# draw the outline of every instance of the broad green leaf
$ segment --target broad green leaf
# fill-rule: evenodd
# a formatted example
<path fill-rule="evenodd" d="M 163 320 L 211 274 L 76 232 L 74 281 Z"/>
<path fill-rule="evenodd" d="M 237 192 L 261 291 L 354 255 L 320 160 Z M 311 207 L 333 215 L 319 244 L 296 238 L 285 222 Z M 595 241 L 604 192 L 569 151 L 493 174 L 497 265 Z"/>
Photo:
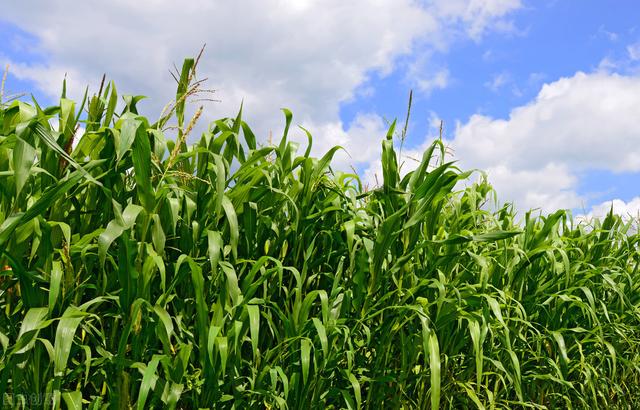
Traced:
<path fill-rule="evenodd" d="M 431 408 L 434 410 L 440 408 L 441 382 L 441 367 L 439 343 L 435 333 L 432 329 L 429 334 L 428 343 L 429 360 L 430 370 L 431 386 L 430 390 L 431 394 Z"/>
<path fill-rule="evenodd" d="M 76 391 L 69 392 L 62 392 L 61 396 L 65 403 L 67 409 L 72 410 L 82 410 L 82 395 L 81 391 Z"/>
<path fill-rule="evenodd" d="M 328 358 L 329 354 L 328 337 L 327 339 L 326 330 L 324 326 L 320 320 L 314 317 L 312 320 L 318 334 L 322 349 L 325 360 Z"/>
<path fill-rule="evenodd" d="M 51 275 L 49 289 L 49 299 L 48 297 L 49 304 L 48 309 L 50 315 L 57 304 L 61 289 L 61 283 L 63 274 L 62 270 L 62 266 L 60 261 L 54 261 L 52 265 Z"/>
<path fill-rule="evenodd" d="M 48 308 L 31 308 L 26 313 L 22 322 L 17 338 L 17 345 L 22 346 L 12 354 L 21 354 L 31 349 L 35 343 L 38 332 L 46 322 L 45 321 L 48 312 Z"/>
<path fill-rule="evenodd" d="M 348 377 L 354 391 L 354 393 L 356 400 L 356 404 L 358 409 L 362 407 L 361 401 L 362 403 L 361 394 L 361 389 L 360 384 L 356 377 L 351 372 L 347 371 Z"/>
<path fill-rule="evenodd" d="M 222 206 L 224 209 L 229 227 L 231 240 L 230 242 L 234 258 L 237 258 L 237 251 L 239 236 L 239 227 L 236 213 L 232 203 L 225 195 L 222 200 Z"/>
<path fill-rule="evenodd" d="M 144 409 L 147 399 L 149 393 L 153 388 L 155 384 L 155 376 L 156 370 L 158 366 L 160 358 L 156 355 L 148 364 L 144 372 L 140 388 L 136 408 L 140 410 Z"/>
<path fill-rule="evenodd" d="M 68 360 L 77 328 L 81 322 L 88 314 L 72 306 L 67 308 L 58 323 L 56 331 L 54 347 L 54 375 L 57 377 L 63 377 L 67 368 Z"/>
<path fill-rule="evenodd" d="M 16 190 L 16 197 L 18 197 L 28 178 L 29 177 L 35 160 L 36 152 L 35 148 L 21 138 L 17 137 L 13 152 L 13 166 L 15 178 Z"/>
<path fill-rule="evenodd" d="M 135 176 L 136 186 L 139 201 L 148 213 L 151 214 L 155 203 L 151 177 L 151 149 L 148 135 L 141 122 L 134 120 L 127 120 L 124 124 L 135 123 L 134 128 L 131 132 L 134 134 L 132 148 L 132 157 Z"/>
<path fill-rule="evenodd" d="M 254 356 L 254 360 L 257 360 L 259 354 L 258 351 L 259 334 L 260 328 L 260 313 L 259 306 L 255 305 L 247 305 L 246 307 L 249 318 L 249 322 L 251 341 Z"/>
<path fill-rule="evenodd" d="M 303 381 L 305 385 L 308 379 L 310 367 L 311 347 L 312 346 L 309 339 L 303 338 L 300 341 L 300 354 L 301 366 L 303 377 Z"/>
<path fill-rule="evenodd" d="M 101 233 L 98 239 L 98 245 L 99 257 L 101 266 L 104 266 L 107 252 L 113 241 L 122 235 L 127 230 L 132 228 L 138 216 L 143 209 L 141 206 L 131 204 L 127 206 L 122 214 L 122 218 L 117 218 L 109 222 L 106 229 Z"/>
<path fill-rule="evenodd" d="M 221 250 L 223 246 L 222 238 L 220 232 L 208 230 L 207 232 L 208 244 L 208 251 L 211 268 L 212 272 L 216 271 L 220 258 Z"/>

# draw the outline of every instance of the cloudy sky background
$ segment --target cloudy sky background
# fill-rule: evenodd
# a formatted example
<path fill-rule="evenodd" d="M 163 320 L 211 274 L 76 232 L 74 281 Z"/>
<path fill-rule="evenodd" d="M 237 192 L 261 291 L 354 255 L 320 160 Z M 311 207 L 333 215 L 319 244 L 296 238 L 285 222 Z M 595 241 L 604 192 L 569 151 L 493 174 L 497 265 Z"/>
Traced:
<path fill-rule="evenodd" d="M 243 99 L 246 118 L 264 142 L 271 131 L 276 139 L 284 123 L 279 107 L 289 107 L 294 113 L 294 121 L 313 132 L 316 155 L 339 143 L 347 150 L 337 158 L 339 168 L 355 167 L 367 183 L 374 184 L 379 171 L 380 142 L 391 119 L 404 117 L 409 89 L 414 89 L 414 106 L 404 153 L 405 171 L 438 134 L 439 121 L 444 120 L 444 137 L 462 167 L 486 170 L 502 201 L 514 201 L 519 210 L 570 208 L 576 213 L 602 214 L 612 205 L 621 214 L 640 213 L 640 8 L 636 0 L 597 1 L 561 0 L 370 0 L 366 1 L 260 0 L 171 2 L 162 0 L 126 1 L 0 1 L 0 65 L 10 64 L 7 92 L 28 92 L 53 104 L 59 95 L 62 79 L 66 72 L 72 96 L 79 99 L 86 84 L 95 90 L 103 73 L 115 80 L 120 92 L 150 96 L 140 105 L 145 114 L 155 118 L 176 90 L 169 69 L 208 44 L 199 71 L 222 102 L 206 105 L 206 120 L 234 115 Z"/>

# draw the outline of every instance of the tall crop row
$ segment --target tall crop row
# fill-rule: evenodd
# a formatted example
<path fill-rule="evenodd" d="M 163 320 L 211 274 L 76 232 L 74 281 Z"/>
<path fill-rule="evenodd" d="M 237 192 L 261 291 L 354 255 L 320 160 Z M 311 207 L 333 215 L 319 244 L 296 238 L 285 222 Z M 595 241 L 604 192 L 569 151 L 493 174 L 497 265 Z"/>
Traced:
<path fill-rule="evenodd" d="M 4 405 L 20 407 L 115 408 L 475 408 L 624 408 L 637 402 L 640 371 L 640 236 L 612 213 L 591 227 L 575 224 L 564 211 L 515 223 L 511 205 L 491 212 L 482 206 L 493 192 L 484 178 L 460 191 L 456 188 L 471 175 L 444 161 L 444 148 L 438 140 L 425 152 L 418 168 L 401 178 L 394 149 L 394 125 L 382 143 L 382 186 L 364 191 L 356 175 L 331 170 L 335 147 L 320 159 L 310 157 L 312 138 L 301 149 L 290 139 L 292 115 L 285 110 L 285 128 L 277 145 L 260 145 L 241 115 L 216 121 L 190 146 L 192 122 L 185 118 L 185 101 L 197 92 L 194 60 L 185 60 L 175 102 L 155 124 L 137 113 L 138 97 L 124 96 L 124 110 L 117 109 L 118 96 L 112 83 L 78 105 L 64 96 L 57 107 L 15 101 L 0 108 L 0 390 Z"/>

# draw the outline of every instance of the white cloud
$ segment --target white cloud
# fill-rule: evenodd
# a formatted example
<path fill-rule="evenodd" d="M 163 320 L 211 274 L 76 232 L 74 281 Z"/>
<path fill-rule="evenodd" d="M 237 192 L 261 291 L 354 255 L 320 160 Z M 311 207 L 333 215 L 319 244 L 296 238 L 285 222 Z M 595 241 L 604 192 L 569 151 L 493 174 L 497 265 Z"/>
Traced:
<path fill-rule="evenodd" d="M 609 213 L 612 208 L 614 213 L 619 215 L 626 219 L 632 218 L 640 222 L 640 196 L 632 198 L 628 203 L 620 199 L 616 199 L 608 201 L 592 206 L 590 211 L 585 215 L 578 215 L 576 219 L 584 221 L 589 221 L 595 218 L 602 219 Z"/>
<path fill-rule="evenodd" d="M 536 86 L 544 80 L 547 76 L 545 73 L 539 72 L 534 72 L 529 74 L 527 82 L 530 86 L 536 85 Z"/>
<path fill-rule="evenodd" d="M 549 211 L 558 208 L 580 208 L 586 200 L 576 193 L 579 173 L 589 170 L 606 170 L 614 172 L 640 172 L 640 122 L 636 119 L 640 108 L 640 77 L 611 74 L 600 72 L 590 74 L 580 73 L 545 84 L 535 99 L 526 105 L 513 109 L 506 120 L 475 114 L 465 123 L 457 124 L 454 137 L 450 142 L 456 158 L 460 160 L 463 168 L 477 168 L 486 170 L 499 195 L 499 200 L 514 201 L 519 209 L 538 208 Z"/>
<path fill-rule="evenodd" d="M 602 36 L 606 38 L 611 42 L 616 42 L 619 38 L 620 37 L 618 33 L 611 31 L 607 30 L 604 25 L 601 25 L 598 29 L 597 34 L 591 37 L 593 37 Z"/>
<path fill-rule="evenodd" d="M 422 76 L 418 77 L 415 81 L 419 91 L 424 94 L 428 94 L 437 89 L 443 89 L 447 87 L 450 81 L 450 72 L 446 69 L 441 69 L 429 76 Z"/>
<path fill-rule="evenodd" d="M 382 139 L 386 134 L 388 126 L 379 115 L 371 113 L 361 113 L 356 116 L 346 129 L 340 121 L 335 121 L 317 125 L 311 124 L 309 129 L 313 129 L 316 136 L 313 141 L 315 152 L 323 153 L 335 146 L 340 146 L 344 149 L 336 152 L 332 166 L 337 169 L 346 170 L 351 166 L 358 167 L 375 160 L 380 156 Z M 301 143 L 304 139 L 297 138 Z"/>
<path fill-rule="evenodd" d="M 635 61 L 640 60 L 640 42 L 633 44 L 627 46 L 627 51 L 629 58 L 633 61 Z"/>
<path fill-rule="evenodd" d="M 611 73 L 617 71 L 621 69 L 624 62 L 614 59 L 610 57 L 604 57 L 599 63 L 597 67 L 597 71 L 605 73 Z"/>
<path fill-rule="evenodd" d="M 482 60 L 486 62 L 493 62 L 496 58 L 495 52 L 493 50 L 489 49 L 490 50 L 486 50 L 482 55 Z"/>
<path fill-rule="evenodd" d="M 474 39 L 479 39 L 493 23 L 494 28 L 503 29 L 500 31 L 511 31 L 515 29 L 508 20 L 495 21 L 496 16 L 504 17 L 510 12 L 521 7 L 523 3 L 519 0 L 436 0 L 434 5 L 440 14 L 454 21 L 458 21 L 463 22 L 467 33 Z"/>
<path fill-rule="evenodd" d="M 450 85 L 452 80 L 450 72 L 446 67 L 435 65 L 432 60 L 434 51 L 424 52 L 412 56 L 412 61 L 406 65 L 406 80 L 410 83 L 411 87 L 423 96 L 429 96 L 434 90 L 443 89 Z"/>
<path fill-rule="evenodd" d="M 184 55 L 195 52 L 205 41 L 208 45 L 200 74 L 210 78 L 209 84 L 219 90 L 218 97 L 224 100 L 219 110 L 231 114 L 245 97 L 248 112 L 266 111 L 277 116 L 278 107 L 287 105 L 322 120 L 336 118 L 337 102 L 349 97 L 356 86 L 364 81 L 368 70 L 391 70 L 394 57 L 410 52 L 414 38 L 435 30 L 439 25 L 431 15 L 408 0 L 399 2 L 384 1 L 362 13 L 362 4 L 336 2 L 332 5 L 313 1 L 300 2 L 274 1 L 225 2 L 193 1 L 186 5 L 167 1 L 113 2 L 88 1 L 80 4 L 68 1 L 35 5 L 28 1 L 8 4 L 3 18 L 10 19 L 24 29 L 37 35 L 43 50 L 52 57 L 48 65 L 25 66 L 13 65 L 15 74 L 55 87 L 44 87 L 53 95 L 57 95 L 62 73 L 68 72 L 72 84 L 84 84 L 89 77 L 98 82 L 103 71 L 116 79 L 121 90 L 154 96 L 153 103 L 160 107 L 169 99 L 174 87 L 166 70 L 175 62 L 179 63 Z M 353 15 L 361 15 L 360 24 L 351 24 Z M 316 104 L 318 100 L 324 102 L 328 100 L 333 104 Z M 81 72 L 88 78 L 76 78 Z"/>
<path fill-rule="evenodd" d="M 71 67 L 66 70 L 61 67 L 48 67 L 19 62 L 15 62 L 4 59 L 0 56 L 0 62 L 9 67 L 9 73 L 18 79 L 32 81 L 38 89 L 51 96 L 59 96 L 62 90 L 62 85 L 63 79 L 67 77 L 72 78 L 76 85 L 74 88 L 76 95 L 81 92 L 79 85 L 92 83 L 93 81 Z"/>
<path fill-rule="evenodd" d="M 503 72 L 501 73 L 495 74 L 491 80 L 485 83 L 485 86 L 492 91 L 496 92 L 506 85 L 511 82 L 511 78 L 508 72 Z"/>
<path fill-rule="evenodd" d="M 502 201 L 510 200 L 515 202 L 517 209 L 524 211 L 531 209 L 541 209 L 546 212 L 558 209 L 571 209 L 584 200 L 574 191 L 578 178 L 570 172 L 567 166 L 563 164 L 548 163 L 539 169 L 529 169 L 515 170 L 504 164 L 486 168 L 489 180 L 498 194 L 498 199 Z"/>
<path fill-rule="evenodd" d="M 210 79 L 208 84 L 218 90 L 216 95 L 223 103 L 208 106 L 208 119 L 234 114 L 243 99 L 245 114 L 260 138 L 265 140 L 271 129 L 276 137 L 283 124 L 280 107 L 290 107 L 296 116 L 293 120 L 306 126 L 317 136 L 316 143 L 327 135 L 340 141 L 347 126 L 339 121 L 339 105 L 366 87 L 368 75 L 373 72 L 385 74 L 394 70 L 398 58 L 415 53 L 418 48 L 426 53 L 446 50 L 453 38 L 461 38 L 460 32 L 477 39 L 521 6 L 518 0 L 435 0 L 423 3 L 412 0 L 341 1 L 337 0 L 264 0 L 214 1 L 196 0 L 182 3 L 160 0 L 103 2 L 97 0 L 78 2 L 67 0 L 44 2 L 27 0 L 3 4 L 3 18 L 38 38 L 40 51 L 48 58 L 45 64 L 11 60 L 14 76 L 35 82 L 37 87 L 53 96 L 58 95 L 63 73 L 68 73 L 70 89 L 76 93 L 88 82 L 96 86 L 103 73 L 116 80 L 119 91 L 148 95 L 150 99 L 140 105 L 151 115 L 156 115 L 176 91 L 166 69 L 207 42 L 207 49 L 198 73 Z M 424 88 L 445 87 L 449 73 L 444 68 L 426 82 Z M 373 120 L 366 115 L 356 121 L 354 131 L 369 130 Z M 369 150 L 354 149 L 351 153 L 356 163 L 370 158 Z"/>

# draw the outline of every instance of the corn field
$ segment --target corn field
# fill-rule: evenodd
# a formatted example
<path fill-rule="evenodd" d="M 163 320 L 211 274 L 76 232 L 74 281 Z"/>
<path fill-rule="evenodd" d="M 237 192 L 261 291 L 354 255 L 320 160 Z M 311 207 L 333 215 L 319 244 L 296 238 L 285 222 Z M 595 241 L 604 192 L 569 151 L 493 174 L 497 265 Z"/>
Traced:
<path fill-rule="evenodd" d="M 192 129 L 201 112 L 185 120 L 186 103 L 198 90 L 194 59 L 186 59 L 179 77 L 175 101 L 155 123 L 137 113 L 139 97 L 124 96 L 121 108 L 114 83 L 103 84 L 98 93 L 75 104 L 63 93 L 58 106 L 43 108 L 36 102 L 14 101 L 0 105 L 0 390 L 5 408 L 185 408 L 282 409 L 637 408 L 640 397 L 640 236 L 632 222 L 611 214 L 590 224 L 578 223 L 563 209 L 543 217 L 530 212 L 519 222 L 512 206 L 485 207 L 494 193 L 487 180 L 446 161 L 444 142 L 434 141 L 415 170 L 402 176 L 394 148 L 395 122 L 382 142 L 382 174 L 379 188 L 364 189 L 357 175 L 331 168 L 336 146 L 319 159 L 311 157 L 312 135 L 304 129 L 292 130 L 292 114 L 284 109 L 284 129 L 278 143 L 261 145 L 240 113 L 214 122 L 197 138 Z M 308 145 L 300 147 L 289 137 L 291 132 L 307 133 Z"/>

